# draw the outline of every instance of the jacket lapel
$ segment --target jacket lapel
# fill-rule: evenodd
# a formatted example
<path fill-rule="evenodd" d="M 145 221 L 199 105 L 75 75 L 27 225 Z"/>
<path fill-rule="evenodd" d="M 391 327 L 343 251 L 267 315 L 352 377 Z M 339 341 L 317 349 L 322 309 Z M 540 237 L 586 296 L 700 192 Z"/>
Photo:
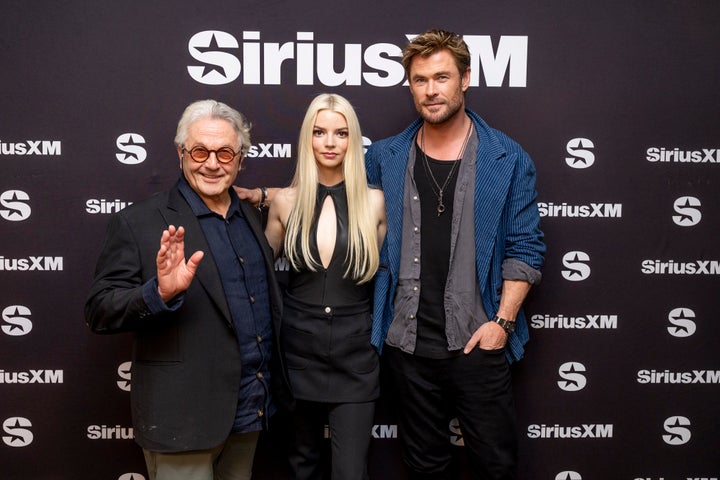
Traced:
<path fill-rule="evenodd" d="M 490 267 L 495 249 L 496 237 L 498 232 L 498 228 L 513 172 L 514 162 L 509 159 L 506 151 L 489 127 L 477 116 L 469 112 L 477 130 L 480 144 L 477 158 L 475 176 L 476 185 L 474 203 L 474 211 L 476 262 L 481 292 L 485 289 L 488 277 L 487 273 Z"/>
<path fill-rule="evenodd" d="M 232 324 L 229 310 L 216 264 L 197 218 L 190 207 L 180 193 L 176 187 L 170 191 L 167 210 L 164 214 L 169 225 L 183 226 L 185 230 L 185 253 L 186 259 L 196 251 L 201 250 L 205 254 L 198 267 L 196 274 L 196 279 L 224 316 L 228 324 Z"/>

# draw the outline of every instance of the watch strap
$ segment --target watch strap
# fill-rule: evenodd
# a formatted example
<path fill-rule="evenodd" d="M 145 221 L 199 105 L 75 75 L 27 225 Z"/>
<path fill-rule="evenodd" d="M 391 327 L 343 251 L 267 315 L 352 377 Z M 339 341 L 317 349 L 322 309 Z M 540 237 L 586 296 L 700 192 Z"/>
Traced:
<path fill-rule="evenodd" d="M 508 320 L 496 315 L 491 320 L 496 323 L 502 327 L 505 331 L 508 336 L 514 332 L 515 326 L 515 321 Z"/>

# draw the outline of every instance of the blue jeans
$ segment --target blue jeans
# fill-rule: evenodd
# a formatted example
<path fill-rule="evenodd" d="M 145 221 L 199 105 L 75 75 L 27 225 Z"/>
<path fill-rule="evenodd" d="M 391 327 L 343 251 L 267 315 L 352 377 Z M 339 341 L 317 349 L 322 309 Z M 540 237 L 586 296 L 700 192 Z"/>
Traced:
<path fill-rule="evenodd" d="M 458 417 L 472 478 L 482 479 L 507 480 L 515 478 L 517 459 L 517 443 L 516 420 L 511 387 L 511 376 L 504 349 L 487 351 L 477 348 L 467 355 L 460 353 L 452 358 L 436 359 L 419 357 L 385 345 L 382 368 L 386 368 L 393 388 L 392 396 L 397 406 L 399 432 L 403 447 L 404 459 L 411 473 L 411 478 L 436 480 L 458 478 L 451 470 L 452 451 L 450 423 L 454 416 Z"/>

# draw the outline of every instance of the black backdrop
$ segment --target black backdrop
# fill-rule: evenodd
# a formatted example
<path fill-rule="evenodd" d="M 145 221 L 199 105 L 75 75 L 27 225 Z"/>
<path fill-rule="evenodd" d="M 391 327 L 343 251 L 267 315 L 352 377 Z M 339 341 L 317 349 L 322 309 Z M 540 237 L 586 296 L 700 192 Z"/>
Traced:
<path fill-rule="evenodd" d="M 252 120 L 254 148 L 237 183 L 247 186 L 288 184 L 293 171 L 296 136 L 306 106 L 315 94 L 328 90 L 346 96 L 355 105 L 368 143 L 400 131 L 415 115 L 396 57 L 407 36 L 434 26 L 463 34 L 473 50 L 474 84 L 468 95 L 468 106 L 521 143 L 536 161 L 543 230 L 549 247 L 542 285 L 533 291 L 527 304 L 532 336 L 525 359 L 513 367 L 521 443 L 521 479 L 713 479 L 720 475 L 718 385 L 720 381 L 718 301 L 720 266 L 718 180 L 720 173 L 720 69 L 718 63 L 720 4 L 714 1 L 496 2 L 459 1 L 331 2 L 251 1 L 61 2 L 4 0 L 0 15 L 0 312 L 0 479 L 146 479 L 140 449 L 133 443 L 129 417 L 130 337 L 92 335 L 83 323 L 82 308 L 109 213 L 171 185 L 179 174 L 171 140 L 182 109 L 193 100 L 213 97 L 237 107 Z M 395 422 L 383 399 L 374 431 L 371 464 L 372 478 L 398 478 L 402 471 Z M 267 437 L 258 453 L 256 479 L 283 478 L 278 438 Z M 449 439 L 462 453 L 462 432 L 449 424 Z"/>

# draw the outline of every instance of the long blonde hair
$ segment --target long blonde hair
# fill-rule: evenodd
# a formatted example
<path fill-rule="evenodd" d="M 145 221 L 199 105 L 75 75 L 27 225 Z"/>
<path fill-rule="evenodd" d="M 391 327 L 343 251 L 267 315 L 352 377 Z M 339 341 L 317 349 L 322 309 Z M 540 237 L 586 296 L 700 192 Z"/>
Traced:
<path fill-rule="evenodd" d="M 311 226 L 315 214 L 318 178 L 317 167 L 312 145 L 312 136 L 317 115 L 322 110 L 329 110 L 343 115 L 348 125 L 348 146 L 343 163 L 343 170 L 348 208 L 348 246 L 345 259 L 347 266 L 345 277 L 349 276 L 359 284 L 364 283 L 372 279 L 379 265 L 379 251 L 377 237 L 377 220 L 369 204 L 367 180 L 365 171 L 361 130 L 357 116 L 351 104 L 342 96 L 335 94 L 320 94 L 310 103 L 301 127 L 299 136 L 297 165 L 291 186 L 297 191 L 296 202 L 289 216 L 284 243 L 285 253 L 293 268 L 297 269 L 303 266 L 314 272 L 320 264 L 311 254 L 310 247 Z M 300 240 L 300 251 L 298 251 L 298 236 Z"/>

